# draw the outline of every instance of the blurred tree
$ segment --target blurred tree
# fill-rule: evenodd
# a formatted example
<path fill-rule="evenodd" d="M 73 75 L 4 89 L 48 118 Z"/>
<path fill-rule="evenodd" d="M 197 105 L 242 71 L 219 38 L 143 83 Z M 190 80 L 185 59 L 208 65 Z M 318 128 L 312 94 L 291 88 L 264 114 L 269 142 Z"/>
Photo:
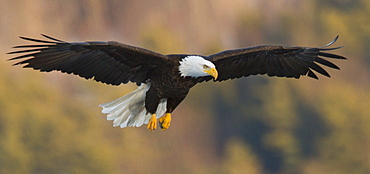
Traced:
<path fill-rule="evenodd" d="M 21 73 L 14 75 L 7 74 L 1 77 L 0 82 L 7 85 L 2 85 L 2 89 L 0 102 L 3 107 L 0 114 L 0 118 L 2 126 L 0 147 L 0 165 L 1 171 L 28 173 L 84 173 L 112 171 L 113 167 L 110 161 L 110 152 L 98 150 L 102 144 L 95 141 L 102 135 L 96 134 L 90 130 L 96 125 L 96 119 L 89 119 L 91 113 L 86 107 L 70 102 L 73 99 L 65 97 L 42 79 L 37 76 L 33 73 L 27 74 Z M 6 65 L 0 64 L 2 68 Z M 29 100 L 24 100 L 25 96 Z M 41 86 L 38 84 L 45 84 Z"/>
<path fill-rule="evenodd" d="M 227 143 L 226 147 L 225 148 L 225 154 L 222 173 L 235 174 L 246 173 L 250 174 L 254 174 L 261 173 L 262 172 L 258 162 L 258 158 L 257 160 L 256 157 L 250 149 L 247 144 L 245 144 L 241 141 L 240 140 L 231 138 Z"/>

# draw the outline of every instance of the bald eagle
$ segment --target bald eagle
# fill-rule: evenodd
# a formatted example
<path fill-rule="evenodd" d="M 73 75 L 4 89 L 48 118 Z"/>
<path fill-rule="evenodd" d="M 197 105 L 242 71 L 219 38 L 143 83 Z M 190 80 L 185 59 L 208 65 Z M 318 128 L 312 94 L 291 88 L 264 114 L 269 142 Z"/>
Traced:
<path fill-rule="evenodd" d="M 145 49 L 128 45 L 113 41 L 103 42 L 67 42 L 43 35 L 47 40 L 42 40 L 24 37 L 19 38 L 38 43 L 33 45 L 23 45 L 13 47 L 22 49 L 7 54 L 23 54 L 8 60 L 23 60 L 13 65 L 21 65 L 25 68 L 32 68 L 41 72 L 60 71 L 65 73 L 78 75 L 87 79 L 92 78 L 99 82 L 115 85 L 125 84 L 129 82 L 136 83 L 139 87 L 134 91 L 116 100 L 99 105 L 107 116 L 107 120 L 113 120 L 113 126 L 128 127 L 139 127 L 144 124 L 148 124 L 147 128 L 151 131 L 160 126 L 162 130 L 168 129 L 171 122 L 171 114 L 174 110 L 184 99 L 192 87 L 201 82 L 212 80 L 216 82 L 259 74 L 264 75 L 299 79 L 303 74 L 318 80 L 315 71 L 325 76 L 331 76 L 321 67 L 317 63 L 336 69 L 340 67 L 322 58 L 347 59 L 342 56 L 325 52 L 341 48 L 342 47 L 328 48 L 338 39 L 338 35 L 332 42 L 324 46 L 315 48 L 292 46 L 264 45 L 224 51 L 208 56 L 192 54 L 178 54 L 164 55 Z"/>

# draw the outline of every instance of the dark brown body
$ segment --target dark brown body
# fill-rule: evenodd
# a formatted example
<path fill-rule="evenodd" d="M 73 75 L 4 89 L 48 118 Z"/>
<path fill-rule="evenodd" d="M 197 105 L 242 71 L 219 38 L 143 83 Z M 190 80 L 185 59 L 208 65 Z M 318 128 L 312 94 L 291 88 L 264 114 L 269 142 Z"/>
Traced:
<path fill-rule="evenodd" d="M 191 77 L 181 77 L 178 67 L 179 67 L 179 61 L 188 55 L 168 55 L 171 61 L 168 62 L 162 66 L 158 66 L 154 68 L 148 73 L 151 85 L 150 89 L 147 91 L 145 101 L 145 106 L 148 112 L 152 114 L 156 112 L 160 99 L 167 98 L 167 108 L 166 113 L 172 113 L 175 108 L 180 104 L 187 95 L 190 89 L 191 88 L 198 83 L 198 79 Z M 158 74 L 162 74 L 159 77 Z"/>

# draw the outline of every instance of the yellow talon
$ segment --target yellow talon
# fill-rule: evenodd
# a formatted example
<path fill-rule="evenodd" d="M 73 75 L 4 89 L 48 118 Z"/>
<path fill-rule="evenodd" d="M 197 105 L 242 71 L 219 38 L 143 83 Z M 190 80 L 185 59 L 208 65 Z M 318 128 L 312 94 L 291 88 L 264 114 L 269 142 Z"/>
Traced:
<path fill-rule="evenodd" d="M 169 128 L 171 120 L 171 113 L 166 113 L 166 115 L 160 118 L 159 119 L 160 126 L 162 129 L 163 130 L 167 130 Z"/>
<path fill-rule="evenodd" d="M 151 132 L 157 128 L 157 121 L 156 114 L 153 114 L 149 121 L 147 128 Z"/>

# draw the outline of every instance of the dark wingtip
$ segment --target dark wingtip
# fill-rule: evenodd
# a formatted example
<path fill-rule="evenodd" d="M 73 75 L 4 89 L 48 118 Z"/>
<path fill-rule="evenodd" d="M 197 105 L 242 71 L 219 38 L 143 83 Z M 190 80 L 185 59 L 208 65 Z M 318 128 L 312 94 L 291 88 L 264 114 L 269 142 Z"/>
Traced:
<path fill-rule="evenodd" d="M 19 38 L 24 40 L 28 40 L 29 38 L 23 36 L 19 36 Z"/>
<path fill-rule="evenodd" d="M 27 37 L 19 36 L 20 38 L 25 40 L 35 42 L 44 43 L 48 43 L 55 44 L 56 42 L 42 40 L 30 38 Z"/>
<path fill-rule="evenodd" d="M 320 56 L 329 57 L 327 58 L 341 59 L 348 59 L 344 57 L 339 55 L 329 53 L 323 52 L 319 52 L 318 55 Z"/>
<path fill-rule="evenodd" d="M 334 40 L 327 44 L 327 45 L 317 48 L 321 51 L 326 51 L 339 49 L 343 47 L 345 46 L 341 46 L 332 48 L 325 48 L 331 46 L 332 45 L 338 40 L 339 36 L 338 34 L 334 39 Z"/>
<path fill-rule="evenodd" d="M 60 42 L 66 42 L 49 36 L 41 33 L 42 36 L 49 39 Z"/>
<path fill-rule="evenodd" d="M 320 47 L 319 50 L 322 51 L 327 51 L 339 49 L 345 46 L 338 46 L 340 47 L 328 48 Z"/>
<path fill-rule="evenodd" d="M 338 35 L 334 38 L 335 39 L 326 45 L 319 48 L 322 48 L 329 47 L 330 46 L 336 42 L 338 40 L 339 36 L 340 35 Z M 337 49 L 340 48 L 339 46 Z"/>
<path fill-rule="evenodd" d="M 308 68 L 308 72 L 307 76 L 308 76 L 317 80 L 320 79 L 309 69 Z"/>

